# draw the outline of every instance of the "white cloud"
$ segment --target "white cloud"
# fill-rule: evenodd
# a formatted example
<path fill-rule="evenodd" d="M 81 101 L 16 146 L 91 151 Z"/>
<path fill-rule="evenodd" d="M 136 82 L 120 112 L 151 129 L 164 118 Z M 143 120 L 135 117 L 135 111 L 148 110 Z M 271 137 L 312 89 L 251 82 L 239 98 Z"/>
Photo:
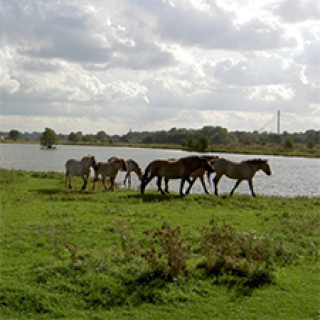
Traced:
<path fill-rule="evenodd" d="M 320 20 L 320 5 L 319 1 L 311 0 L 294 0 L 296 1 L 288 0 L 284 1 L 280 1 L 277 7 L 276 13 L 278 13 L 284 20 L 288 22 L 295 23 L 308 20 Z"/>
<path fill-rule="evenodd" d="M 316 106 L 320 104 L 319 36 L 320 25 L 317 1 L 290 0 L 290 11 L 286 12 L 287 1 L 230 0 L 213 2 L 202 0 L 160 1 L 132 0 L 110 0 L 106 2 L 94 0 L 89 3 L 73 0 L 20 0 L 0 2 L 0 17 L 2 24 L 2 38 L 0 44 L 0 75 L 1 115 L 0 130 L 15 128 L 32 131 L 52 127 L 59 132 L 81 131 L 94 133 L 100 129 L 110 133 L 126 133 L 130 128 L 134 130 L 157 130 L 175 127 L 201 127 L 208 124 L 225 126 L 231 130 L 238 129 L 247 130 L 256 129 L 261 117 L 273 117 L 277 109 L 291 115 L 285 130 L 292 131 L 312 128 L 319 129 L 320 117 Z M 302 15 L 297 14 L 301 8 Z"/>

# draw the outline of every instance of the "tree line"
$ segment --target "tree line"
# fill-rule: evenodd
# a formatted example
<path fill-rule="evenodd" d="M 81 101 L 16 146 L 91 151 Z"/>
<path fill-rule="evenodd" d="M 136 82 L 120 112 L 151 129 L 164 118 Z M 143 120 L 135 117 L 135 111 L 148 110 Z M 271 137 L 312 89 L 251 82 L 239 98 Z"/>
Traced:
<path fill-rule="evenodd" d="M 245 145 L 264 145 L 268 144 L 283 145 L 289 148 L 296 144 L 305 145 L 310 149 L 320 144 L 320 130 L 308 130 L 305 132 L 300 132 L 290 133 L 285 131 L 280 134 L 269 132 L 230 131 L 220 126 L 205 126 L 200 129 L 172 128 L 169 130 L 162 130 L 149 132 L 147 131 L 130 131 L 123 135 L 110 135 L 103 131 L 99 131 L 95 134 L 84 134 L 80 131 L 76 132 L 70 132 L 70 134 L 56 134 L 53 129 L 47 128 L 42 132 L 22 133 L 13 128 L 10 132 L 0 132 L 2 139 L 21 140 L 39 140 L 43 146 L 51 147 L 59 141 L 75 144 L 86 143 L 99 143 L 114 144 L 118 143 L 131 144 L 147 144 L 178 145 L 189 150 L 205 151 L 211 145 L 235 146 L 240 144 Z"/>

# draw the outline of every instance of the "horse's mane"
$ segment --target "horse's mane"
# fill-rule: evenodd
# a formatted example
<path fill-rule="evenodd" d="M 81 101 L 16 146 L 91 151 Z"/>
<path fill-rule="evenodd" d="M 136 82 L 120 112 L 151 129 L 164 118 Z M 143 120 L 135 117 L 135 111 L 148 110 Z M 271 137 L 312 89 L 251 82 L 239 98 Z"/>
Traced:
<path fill-rule="evenodd" d="M 244 163 L 255 165 L 253 164 L 258 164 L 266 162 L 268 160 L 264 160 L 260 158 L 256 158 L 258 159 L 251 159 L 243 161 L 246 162 Z"/>

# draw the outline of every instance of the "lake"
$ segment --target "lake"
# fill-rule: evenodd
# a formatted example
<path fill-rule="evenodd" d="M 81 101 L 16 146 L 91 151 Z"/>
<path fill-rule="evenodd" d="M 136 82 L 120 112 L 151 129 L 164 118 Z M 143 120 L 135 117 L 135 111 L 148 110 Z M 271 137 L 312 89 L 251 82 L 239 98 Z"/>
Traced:
<path fill-rule="evenodd" d="M 65 162 L 71 158 L 81 159 L 85 155 L 91 154 L 95 156 L 97 161 L 105 161 L 112 156 L 124 158 L 131 158 L 137 161 L 142 169 L 144 170 L 148 163 L 153 160 L 159 158 L 176 158 L 186 156 L 194 153 L 178 150 L 154 149 L 119 147 L 77 146 L 66 146 L 62 145 L 53 150 L 42 150 L 39 145 L 31 144 L 0 144 L 0 167 L 7 169 L 19 169 L 27 171 L 46 171 L 65 172 Z M 272 170 L 272 176 L 267 176 L 260 170 L 253 179 L 254 188 L 257 194 L 264 195 L 291 197 L 301 196 L 314 197 L 320 197 L 320 159 L 293 157 L 245 155 L 241 154 L 231 154 L 213 153 L 216 155 L 236 161 L 259 157 L 269 159 L 269 163 Z M 219 192 L 222 194 L 230 191 L 236 181 L 223 177 L 219 184 Z M 235 192 L 245 194 L 250 194 L 247 182 L 243 181 Z M 170 190 L 178 192 L 180 183 L 176 180 L 170 180 Z M 202 193 L 203 189 L 199 181 L 197 181 L 192 190 L 193 193 Z M 132 174 L 132 188 L 138 188 L 139 182 L 135 174 Z M 120 171 L 116 181 L 121 185 L 124 178 L 124 173 Z M 147 186 L 146 193 L 148 189 L 156 189 L 155 180 Z M 212 185 L 208 189 L 212 193 Z M 80 188 L 80 184 L 76 186 Z"/>

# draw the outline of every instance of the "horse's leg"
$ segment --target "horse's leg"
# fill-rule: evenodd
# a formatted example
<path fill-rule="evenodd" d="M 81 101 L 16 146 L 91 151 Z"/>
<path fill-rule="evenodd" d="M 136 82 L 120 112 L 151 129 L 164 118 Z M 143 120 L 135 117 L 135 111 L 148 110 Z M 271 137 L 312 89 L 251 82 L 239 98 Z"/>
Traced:
<path fill-rule="evenodd" d="M 131 172 L 128 172 L 128 187 L 131 188 Z"/>
<path fill-rule="evenodd" d="M 253 197 L 256 197 L 256 195 L 253 188 L 253 184 L 252 179 L 248 179 L 248 183 Z"/>
<path fill-rule="evenodd" d="M 114 187 L 115 177 L 110 177 L 110 182 L 111 184 L 109 188 L 110 191 L 114 191 Z"/>
<path fill-rule="evenodd" d="M 218 195 L 218 184 L 222 176 L 221 175 L 217 175 L 217 173 L 213 180 L 214 186 L 214 192 L 217 197 Z"/>
<path fill-rule="evenodd" d="M 101 177 L 102 180 L 101 180 L 105 190 L 107 190 L 107 187 L 105 181 L 106 177 L 104 176 Z"/>
<path fill-rule="evenodd" d="M 69 189 L 73 189 L 72 182 L 72 176 L 70 175 L 68 175 L 68 185 Z"/>
<path fill-rule="evenodd" d="M 123 183 L 125 186 L 127 180 L 128 182 L 128 187 L 131 187 L 131 172 L 129 171 L 128 170 L 125 176 L 125 178 Z"/>
<path fill-rule="evenodd" d="M 194 177 L 191 181 L 190 179 L 189 182 L 190 180 L 189 185 L 185 193 L 185 195 L 189 194 L 193 185 L 197 178 L 198 177 Z"/>
<path fill-rule="evenodd" d="M 199 178 L 202 184 L 204 190 L 206 194 L 209 194 L 208 189 L 207 191 L 206 185 L 204 181 L 204 177 L 202 176 L 199 177 Z"/>
<path fill-rule="evenodd" d="M 183 192 L 183 188 L 185 183 L 186 178 L 182 178 L 181 180 L 180 187 L 180 191 L 179 192 L 181 196 L 184 196 Z M 191 184 L 190 180 L 189 179 L 189 184 Z"/>
<path fill-rule="evenodd" d="M 128 174 L 130 173 L 127 172 L 124 179 L 123 184 L 126 185 L 126 182 L 128 178 Z"/>
<path fill-rule="evenodd" d="M 142 181 L 141 186 L 141 194 L 144 194 L 144 191 L 147 185 L 155 176 L 156 175 L 151 175 L 150 177 L 145 179 L 145 180 Z"/>
<path fill-rule="evenodd" d="M 162 189 L 161 187 L 162 177 L 160 176 L 158 176 L 157 183 L 158 191 L 162 192 L 160 193 L 164 195 L 165 195 L 165 193 Z"/>
<path fill-rule="evenodd" d="M 167 178 L 165 178 L 165 193 L 169 194 L 169 179 Z"/>
<path fill-rule="evenodd" d="M 87 183 L 87 179 L 85 175 L 82 176 L 84 182 L 82 187 L 81 190 L 85 190 L 86 188 Z"/>
<path fill-rule="evenodd" d="M 95 172 L 95 178 L 94 176 L 93 182 L 92 191 L 94 191 L 95 187 L 95 183 L 99 181 L 98 173 L 97 175 Z"/>
<path fill-rule="evenodd" d="M 230 193 L 230 196 L 232 196 L 235 190 L 239 185 L 241 183 L 242 179 L 238 179 L 236 183 Z"/>

